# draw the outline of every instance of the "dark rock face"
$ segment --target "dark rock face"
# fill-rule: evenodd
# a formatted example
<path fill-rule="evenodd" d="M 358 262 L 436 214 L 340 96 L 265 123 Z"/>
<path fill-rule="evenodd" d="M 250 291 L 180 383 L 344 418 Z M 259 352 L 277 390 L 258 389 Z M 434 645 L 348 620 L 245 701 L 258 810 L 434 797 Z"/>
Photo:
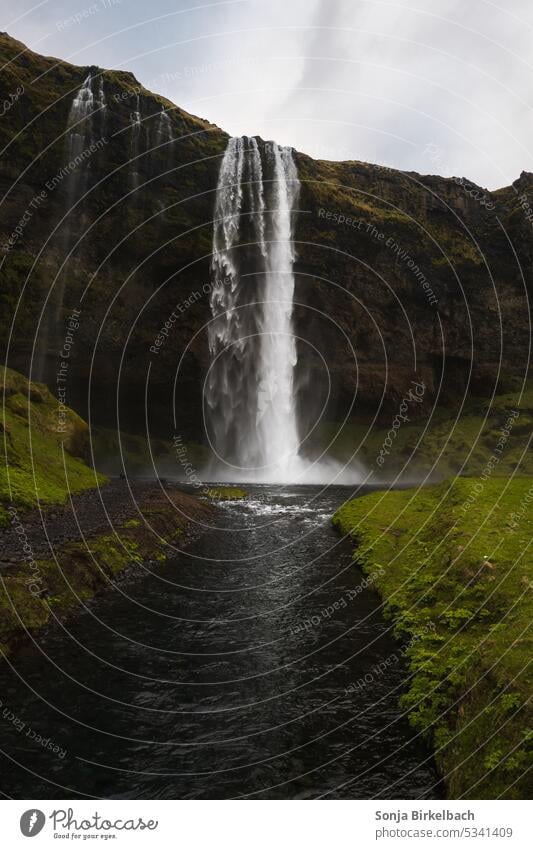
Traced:
<path fill-rule="evenodd" d="M 0 121 L 0 244 L 3 256 L 0 314 L 3 359 L 16 369 L 41 375 L 54 391 L 61 362 L 67 362 L 66 402 L 93 422 L 168 437 L 202 438 L 202 386 L 208 359 L 206 325 L 210 318 L 209 297 L 212 218 L 220 158 L 228 141 L 226 133 L 142 88 L 130 73 L 78 67 L 34 54 L 4 34 L 0 37 L 1 101 L 12 102 Z M 448 405 L 459 404 L 465 390 L 485 394 L 517 385 L 526 373 L 529 347 L 529 305 L 533 246 L 532 175 L 522 174 L 513 186 L 491 194 L 465 181 L 400 172 L 356 162 L 324 163 L 297 153 L 301 192 L 295 230 L 298 256 L 295 319 L 300 351 L 297 379 L 304 429 L 311 424 L 324 405 L 330 418 L 352 413 L 371 418 L 393 410 L 413 380 L 425 382 L 424 407 L 438 398 Z M 76 166 L 69 161 L 67 124 L 74 96 L 89 74 L 102 83 L 106 106 L 93 117 L 84 161 Z M 85 168 L 86 196 L 72 197 L 73 173 Z M 72 309 L 81 310 L 66 359 L 63 355 Z M 42 329 L 51 310 L 58 318 L 48 339 Z M 161 110 L 166 109 L 169 121 L 162 124 Z"/>
<path fill-rule="evenodd" d="M 497 385 L 499 392 L 508 390 L 527 375 L 530 334 L 527 292 L 531 290 L 531 264 L 528 258 L 533 242 L 533 230 L 519 206 L 522 192 L 533 194 L 533 176 L 524 174 L 511 188 L 490 194 L 464 181 L 397 172 L 359 163 L 322 163 L 299 156 L 299 170 L 303 185 L 299 229 L 299 300 L 318 311 L 309 320 L 316 328 L 311 337 L 320 339 L 337 387 L 338 418 L 357 390 L 356 409 L 374 415 L 384 394 L 380 416 L 396 403 L 415 376 L 426 385 L 424 408 L 439 398 L 445 405 L 459 404 L 465 392 L 490 396 Z M 299 323 L 304 323 L 305 308 L 299 308 Z M 483 202 L 472 197 L 474 190 Z"/>

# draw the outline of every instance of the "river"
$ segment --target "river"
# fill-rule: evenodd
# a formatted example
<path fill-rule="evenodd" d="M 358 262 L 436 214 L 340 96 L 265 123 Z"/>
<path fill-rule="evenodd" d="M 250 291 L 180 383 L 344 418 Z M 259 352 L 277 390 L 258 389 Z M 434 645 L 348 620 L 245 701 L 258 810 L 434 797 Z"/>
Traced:
<path fill-rule="evenodd" d="M 440 790 L 429 748 L 411 730 L 397 703 L 407 675 L 399 649 L 382 614 L 380 600 L 351 559 L 351 545 L 338 537 L 331 527 L 331 514 L 352 492 L 347 488 L 251 486 L 247 500 L 220 504 L 216 527 L 204 528 L 187 550 L 143 576 L 124 581 L 100 594 L 85 611 L 51 632 L 39 645 L 21 652 L 0 670 L 2 792 L 13 798 L 439 798 Z"/>

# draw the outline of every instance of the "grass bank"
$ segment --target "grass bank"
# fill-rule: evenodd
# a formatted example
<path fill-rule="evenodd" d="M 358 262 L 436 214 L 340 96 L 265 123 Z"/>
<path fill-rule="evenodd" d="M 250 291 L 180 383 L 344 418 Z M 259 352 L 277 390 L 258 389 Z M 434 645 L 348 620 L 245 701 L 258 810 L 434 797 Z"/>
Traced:
<path fill-rule="evenodd" d="M 60 416 L 58 402 L 45 385 L 29 381 L 26 377 L 6 367 L 0 367 L 0 378 L 3 394 L 0 418 L 0 525 L 8 525 L 7 505 L 12 504 L 21 509 L 30 509 L 39 504 L 43 506 L 66 503 L 69 496 L 105 483 L 106 478 L 87 465 L 83 458 L 86 454 L 88 441 L 88 426 L 75 412 L 65 407 Z"/>
<path fill-rule="evenodd" d="M 529 702 L 533 680 L 531 667 L 533 606 L 531 590 L 533 579 L 532 532 L 533 478 L 507 479 L 461 478 L 424 489 L 374 493 L 348 503 L 334 515 L 334 527 L 358 541 L 354 556 L 373 580 L 398 638 L 403 642 L 409 677 L 401 702 L 413 726 L 432 741 L 437 762 L 450 798 L 529 798 L 532 788 L 531 771 L 533 746 L 532 711 Z"/>

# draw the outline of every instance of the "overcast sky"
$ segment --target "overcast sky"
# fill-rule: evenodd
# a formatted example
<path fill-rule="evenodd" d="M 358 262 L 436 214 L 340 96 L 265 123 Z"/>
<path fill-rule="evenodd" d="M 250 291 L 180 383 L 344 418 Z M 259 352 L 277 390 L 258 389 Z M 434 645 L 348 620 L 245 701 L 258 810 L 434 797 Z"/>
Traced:
<path fill-rule="evenodd" d="M 533 4 L 527 0 L 237 0 L 203 3 L 193 0 L 93 0 L 0 0 L 3 28 L 36 51 L 85 65 L 130 69 L 139 81 L 195 114 L 205 117 L 234 135 L 257 134 L 325 159 L 356 159 L 424 173 L 465 176 L 490 189 L 511 183 L 523 169 L 533 171 Z"/>

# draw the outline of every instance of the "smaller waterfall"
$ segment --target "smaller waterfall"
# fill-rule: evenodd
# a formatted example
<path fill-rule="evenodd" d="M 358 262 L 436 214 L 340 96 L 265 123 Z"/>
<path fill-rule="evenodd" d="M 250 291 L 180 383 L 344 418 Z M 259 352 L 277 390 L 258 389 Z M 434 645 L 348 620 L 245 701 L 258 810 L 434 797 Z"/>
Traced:
<path fill-rule="evenodd" d="M 172 160 L 172 143 L 174 139 L 172 128 L 172 123 L 168 113 L 162 105 L 160 111 L 156 113 L 154 129 L 152 134 L 153 140 L 151 147 L 153 162 L 153 176 L 157 177 L 165 175 L 171 168 Z M 164 194 L 158 201 L 161 221 L 166 219 L 166 210 L 168 199 Z M 168 186 L 168 183 L 160 183 L 162 190 Z"/>
<path fill-rule="evenodd" d="M 131 188 L 135 191 L 138 187 L 140 182 L 139 161 L 140 149 L 140 141 L 142 130 L 142 121 L 140 109 L 140 100 L 138 92 L 136 95 L 136 108 L 130 115 L 131 134 L 130 141 L 130 149 L 129 178 L 131 184 Z"/>
<path fill-rule="evenodd" d="M 75 159 L 84 150 L 89 133 L 88 120 L 94 111 L 95 105 L 95 100 L 92 88 L 93 84 L 91 75 L 88 75 L 74 98 L 68 117 L 67 125 L 70 130 L 67 136 L 66 148 L 71 160 Z"/>
<path fill-rule="evenodd" d="M 92 144 L 102 137 L 105 129 L 105 119 L 107 107 L 102 73 L 96 77 L 89 74 L 76 94 L 72 103 L 67 122 L 68 132 L 66 138 L 65 148 L 67 161 L 66 165 L 70 172 L 67 181 L 67 208 L 71 209 L 86 193 L 88 187 L 92 156 L 88 153 Z M 64 231 L 66 245 L 70 239 L 70 232 L 72 228 L 72 220 L 77 221 L 84 218 L 80 214 L 82 207 L 78 204 Z"/>
<path fill-rule="evenodd" d="M 103 78 L 101 74 L 96 78 L 89 74 L 76 94 L 71 106 L 67 122 L 68 131 L 65 144 L 66 166 L 70 171 L 67 184 L 67 204 L 69 209 L 84 195 L 87 189 L 91 163 L 91 157 L 86 154 L 93 142 L 97 140 L 98 130 L 102 136 L 105 125 L 106 102 Z M 71 228 L 69 224 L 66 229 L 66 235 Z"/>
<path fill-rule="evenodd" d="M 67 132 L 65 137 L 63 170 L 65 171 L 65 210 L 67 217 L 63 223 L 58 244 L 61 265 L 72 247 L 73 235 L 77 235 L 84 225 L 83 199 L 88 189 L 91 164 L 91 156 L 88 152 L 92 144 L 102 135 L 105 128 L 105 113 L 107 108 L 102 74 L 96 77 L 89 73 L 74 96 L 67 120 Z M 51 344 L 56 337 L 64 302 L 68 264 L 64 266 L 56 284 L 56 290 L 50 298 L 43 321 L 42 335 L 37 345 L 38 351 L 36 373 L 38 379 L 42 379 L 45 373 L 47 354 Z"/>
<path fill-rule="evenodd" d="M 76 94 L 70 109 L 67 124 L 69 130 L 66 140 L 66 150 L 72 161 L 78 156 L 94 141 L 95 131 L 95 116 L 99 113 L 100 121 L 100 126 L 103 126 L 103 114 L 107 107 L 102 74 L 97 78 L 89 74 Z M 85 173 L 86 168 L 77 168 L 73 173 L 78 176 Z"/>
<path fill-rule="evenodd" d="M 97 105 L 99 110 L 104 113 L 107 108 L 107 104 L 105 96 L 103 75 L 101 73 L 98 78 L 98 84 Z"/>
<path fill-rule="evenodd" d="M 158 113 L 155 132 L 155 141 L 154 146 L 159 147 L 162 145 L 167 145 L 173 140 L 172 125 L 171 120 L 166 110 L 161 106 L 161 111 Z"/>

